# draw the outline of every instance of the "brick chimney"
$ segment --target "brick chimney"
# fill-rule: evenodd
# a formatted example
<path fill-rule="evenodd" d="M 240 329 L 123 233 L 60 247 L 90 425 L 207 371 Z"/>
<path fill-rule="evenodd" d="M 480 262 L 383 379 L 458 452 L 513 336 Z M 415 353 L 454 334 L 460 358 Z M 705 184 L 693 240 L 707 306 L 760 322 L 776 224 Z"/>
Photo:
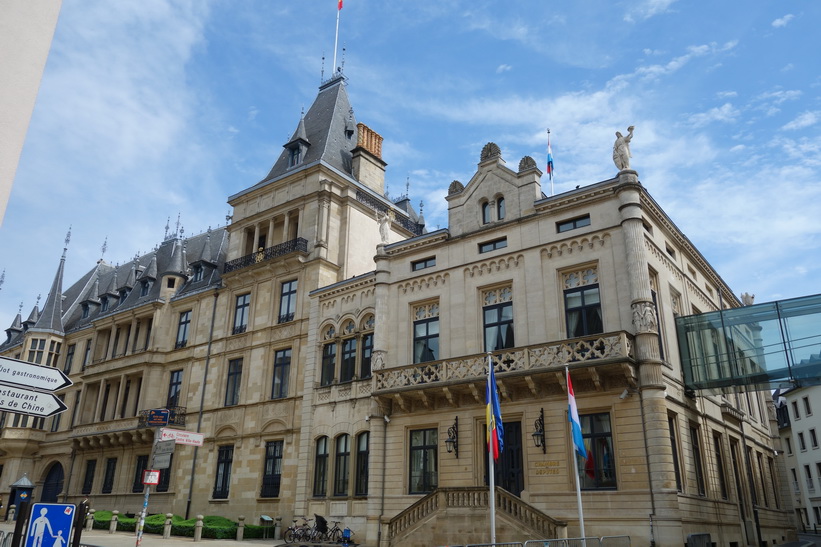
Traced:
<path fill-rule="evenodd" d="M 352 152 L 352 170 L 354 178 L 381 195 L 384 191 L 386 163 L 382 159 L 382 147 L 383 137 L 362 123 L 357 123 L 357 145 Z"/>

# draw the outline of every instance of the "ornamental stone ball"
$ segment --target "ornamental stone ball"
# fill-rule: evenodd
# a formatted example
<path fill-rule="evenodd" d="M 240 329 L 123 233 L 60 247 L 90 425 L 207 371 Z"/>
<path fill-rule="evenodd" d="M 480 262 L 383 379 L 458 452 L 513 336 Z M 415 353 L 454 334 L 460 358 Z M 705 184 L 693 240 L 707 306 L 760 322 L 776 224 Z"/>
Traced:
<path fill-rule="evenodd" d="M 620 171 L 630 169 L 630 157 L 631 159 L 630 145 L 633 135 L 634 126 L 628 126 L 628 134 L 625 138 L 620 132 L 616 131 L 616 139 L 613 148 L 613 160 L 616 166 Z"/>

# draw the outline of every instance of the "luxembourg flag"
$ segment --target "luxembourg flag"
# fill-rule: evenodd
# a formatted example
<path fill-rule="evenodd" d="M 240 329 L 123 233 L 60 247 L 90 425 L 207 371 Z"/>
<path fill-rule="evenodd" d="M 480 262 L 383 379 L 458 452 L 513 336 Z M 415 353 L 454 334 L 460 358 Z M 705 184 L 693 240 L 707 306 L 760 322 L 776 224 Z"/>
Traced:
<path fill-rule="evenodd" d="M 572 385 L 571 378 L 569 374 L 569 370 L 567 370 L 567 381 L 569 404 L 568 418 L 571 424 L 572 436 L 576 451 L 582 458 L 587 458 L 587 453 L 584 444 L 581 429 L 580 421 L 577 408 L 574 391 Z"/>
<path fill-rule="evenodd" d="M 486 409 L 486 421 L 488 429 L 488 452 L 492 454 L 494 461 L 499 459 L 499 455 L 503 450 L 503 428 L 499 401 L 496 386 L 494 370 L 492 359 L 488 358 L 490 373 L 489 371 L 486 393 L 487 406 Z"/>

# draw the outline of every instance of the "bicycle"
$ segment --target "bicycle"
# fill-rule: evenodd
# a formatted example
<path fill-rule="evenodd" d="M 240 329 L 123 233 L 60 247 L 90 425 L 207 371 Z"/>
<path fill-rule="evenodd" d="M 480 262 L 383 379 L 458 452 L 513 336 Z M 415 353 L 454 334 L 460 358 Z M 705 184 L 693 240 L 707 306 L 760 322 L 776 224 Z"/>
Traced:
<path fill-rule="evenodd" d="M 316 534 L 316 530 L 315 526 L 309 526 L 310 522 L 313 520 L 303 516 L 301 518 L 303 522 L 297 525 L 298 519 L 294 519 L 292 525 L 288 527 L 283 536 L 284 541 L 287 543 L 293 543 L 303 541 L 312 541 Z"/>
<path fill-rule="evenodd" d="M 333 527 L 330 528 L 325 535 L 325 539 L 330 542 L 337 543 L 341 543 L 343 535 L 343 530 L 339 527 L 340 521 L 333 521 Z"/>

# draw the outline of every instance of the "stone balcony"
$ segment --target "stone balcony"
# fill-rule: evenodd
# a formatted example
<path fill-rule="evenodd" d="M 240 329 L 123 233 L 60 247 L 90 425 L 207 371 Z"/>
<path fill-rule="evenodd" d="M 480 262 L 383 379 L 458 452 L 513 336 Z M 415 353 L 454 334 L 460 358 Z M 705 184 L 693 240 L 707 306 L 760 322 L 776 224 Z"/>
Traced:
<path fill-rule="evenodd" d="M 567 365 L 574 373 L 574 388 L 589 384 L 598 390 L 617 385 L 635 385 L 635 375 L 632 334 L 622 331 L 514 348 L 492 354 L 497 380 L 503 398 L 508 396 L 508 392 L 517 389 L 525 389 L 535 396 L 565 391 L 564 369 Z M 442 395 L 453 405 L 458 396 L 468 394 L 479 403 L 484 403 L 484 384 L 487 373 L 487 354 L 474 354 L 461 357 L 375 370 L 373 396 L 392 399 L 403 407 L 406 399 L 419 400 L 428 407 L 429 398 Z"/>

